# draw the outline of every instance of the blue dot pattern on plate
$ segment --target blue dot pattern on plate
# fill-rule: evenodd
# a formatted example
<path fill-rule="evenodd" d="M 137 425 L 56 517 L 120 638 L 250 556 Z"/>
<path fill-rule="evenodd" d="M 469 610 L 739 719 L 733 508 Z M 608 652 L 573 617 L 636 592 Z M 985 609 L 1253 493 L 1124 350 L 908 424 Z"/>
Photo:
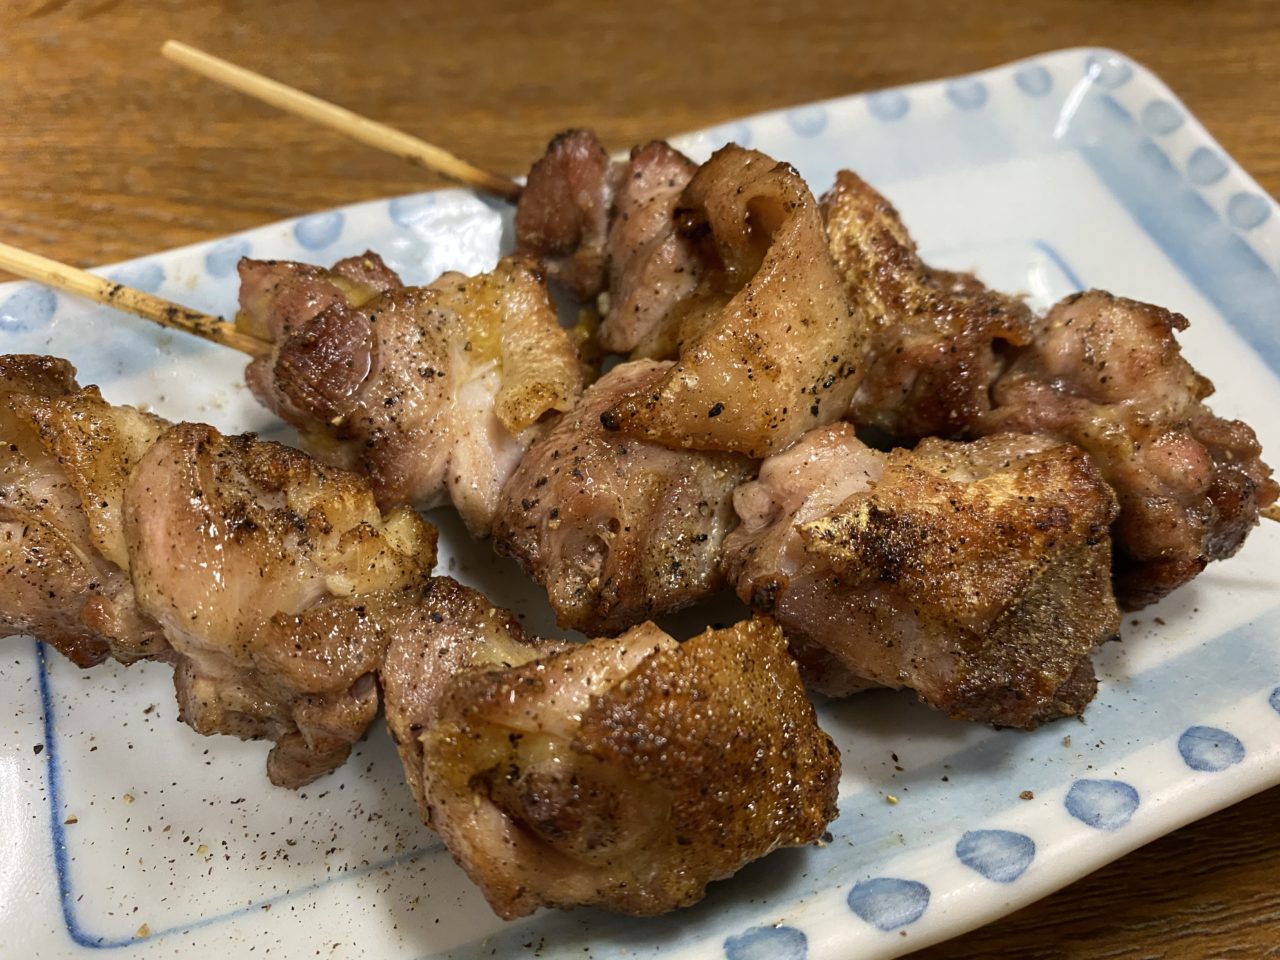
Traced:
<path fill-rule="evenodd" d="M 251 251 L 251 246 L 249 242 L 241 238 L 230 238 L 219 242 L 210 248 L 205 257 L 205 269 L 212 278 L 223 278 L 231 275 L 235 270 L 240 259 L 249 255 Z"/>
<path fill-rule="evenodd" d="M 1121 781 L 1084 779 L 1076 781 L 1069 790 L 1064 802 L 1068 812 L 1078 820 L 1094 828 L 1109 831 L 1117 830 L 1127 825 L 1140 803 L 1138 791 L 1130 785 Z"/>
<path fill-rule="evenodd" d="M 1198 772 L 1220 772 L 1238 763 L 1245 757 L 1245 748 L 1239 739 L 1224 730 L 1206 726 L 1192 726 L 1185 731 L 1178 740 L 1178 750 L 1187 766 Z"/>
<path fill-rule="evenodd" d="M 951 102 L 958 108 L 968 110 L 976 110 L 984 106 L 988 98 L 988 92 L 986 86 L 979 80 L 960 80 L 946 85 L 946 93 Z"/>
<path fill-rule="evenodd" d="M 1247 230 L 1256 227 L 1266 220 L 1270 213 L 1270 205 L 1264 198 L 1256 194 L 1248 193 L 1237 193 L 1230 198 L 1227 209 L 1228 218 L 1234 227 Z"/>
<path fill-rule="evenodd" d="M 1201 146 L 1194 151 L 1188 160 L 1187 169 L 1188 176 L 1192 183 L 1201 186 L 1209 185 L 1218 181 L 1229 171 L 1226 163 L 1219 154 L 1209 148 Z"/>
<path fill-rule="evenodd" d="M 1035 856 L 1036 846 L 1031 837 L 1016 832 L 1004 830 L 979 830 L 965 833 L 957 843 L 955 852 L 958 859 L 964 864 L 990 880 L 1001 883 L 1011 883 L 1020 877 L 1031 864 Z"/>
<path fill-rule="evenodd" d="M 1015 75 L 1015 84 L 1025 93 L 1034 97 L 1044 97 L 1052 88 L 1052 76 L 1044 66 L 1035 65 L 1018 70 Z"/>
<path fill-rule="evenodd" d="M 1280 713 L 1280 687 L 1278 687 L 1270 694 L 1269 702 L 1272 708 L 1276 710 L 1277 713 Z"/>
<path fill-rule="evenodd" d="M 1089 56 L 1086 62 L 1086 72 L 1098 84 L 1107 90 L 1114 90 L 1126 83 L 1132 77 L 1132 68 L 1123 58 L 1111 53 L 1094 53 Z"/>
<path fill-rule="evenodd" d="M 1165 100 L 1156 100 L 1147 104 L 1143 109 L 1141 115 L 1141 123 L 1148 132 L 1158 135 L 1164 135 L 1172 132 L 1182 125 L 1185 119 L 1183 114 L 1171 103 Z"/>
<path fill-rule="evenodd" d="M 787 111 L 786 116 L 789 125 L 798 134 L 804 137 L 813 137 L 818 135 L 826 128 L 828 121 L 828 115 L 826 109 L 820 106 L 806 106 Z"/>
<path fill-rule="evenodd" d="M 52 319 L 57 307 L 57 296 L 53 291 L 43 286 L 33 285 L 21 288 L 0 304 L 0 332 L 25 332 L 47 325 Z"/>
<path fill-rule="evenodd" d="M 740 934 L 727 938 L 724 942 L 725 960 L 804 960 L 807 955 L 807 939 L 803 931 L 790 927 L 753 927 Z"/>
<path fill-rule="evenodd" d="M 868 108 L 872 115 L 880 120 L 889 121 L 901 119 L 909 112 L 910 102 L 906 95 L 898 91 L 886 91 L 869 95 L 867 99 Z"/>
<path fill-rule="evenodd" d="M 434 208 L 437 203 L 436 196 L 429 194 L 418 194 L 392 199 L 388 206 L 388 215 L 393 222 L 402 227 L 410 227 L 426 213 Z"/>
<path fill-rule="evenodd" d="M 929 888 L 922 883 L 898 878 L 880 877 L 856 883 L 847 897 L 848 907 L 860 918 L 884 931 L 891 931 L 915 922 L 922 916 L 928 905 L 930 897 Z"/>
<path fill-rule="evenodd" d="M 305 217 L 296 223 L 294 229 L 295 236 L 300 245 L 311 250 L 317 250 L 327 247 L 337 240 L 341 233 L 344 225 L 344 214 L 338 210 Z"/>
<path fill-rule="evenodd" d="M 141 263 L 123 267 L 109 274 L 107 278 L 113 282 L 132 287 L 147 293 L 155 293 L 161 286 L 165 279 L 166 275 L 163 265 L 153 261 L 146 261 Z"/>

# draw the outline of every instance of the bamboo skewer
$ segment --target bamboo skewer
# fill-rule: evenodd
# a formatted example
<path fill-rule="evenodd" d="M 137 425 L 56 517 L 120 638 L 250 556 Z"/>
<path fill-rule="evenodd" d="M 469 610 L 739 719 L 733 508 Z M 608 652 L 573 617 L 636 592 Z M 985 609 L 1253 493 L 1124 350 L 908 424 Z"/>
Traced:
<path fill-rule="evenodd" d="M 272 344 L 240 331 L 233 323 L 192 310 L 167 300 L 0 242 L 0 267 L 26 279 L 127 312 L 169 328 L 185 332 L 256 357 L 269 355 Z"/>
<path fill-rule="evenodd" d="M 519 197 L 521 186 L 511 179 L 475 166 L 441 148 L 401 131 L 174 40 L 169 40 L 162 46 L 162 56 L 206 77 L 297 116 L 317 122 L 358 141 L 401 157 L 417 165 L 455 181 L 513 202 Z"/>

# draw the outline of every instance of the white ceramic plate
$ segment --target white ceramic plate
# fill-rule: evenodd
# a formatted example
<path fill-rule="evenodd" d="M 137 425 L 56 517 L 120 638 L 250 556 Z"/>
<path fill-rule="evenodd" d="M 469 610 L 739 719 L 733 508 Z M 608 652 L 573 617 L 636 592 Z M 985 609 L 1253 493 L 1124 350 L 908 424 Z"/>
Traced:
<path fill-rule="evenodd" d="M 877 692 L 820 708 L 845 757 L 839 816 L 826 847 L 780 852 L 715 886 L 701 906 L 645 922 L 585 910 L 502 924 L 415 816 L 395 755 L 379 724 L 343 770 L 297 793 L 270 787 L 263 774 L 266 745 L 199 737 L 176 721 L 168 667 L 77 669 L 28 640 L 9 640 L 0 663 L 0 696 L 7 725 L 0 748 L 0 956 L 76 957 L 104 948 L 126 956 L 504 957 L 865 958 L 893 957 L 1008 913 L 1150 840 L 1280 780 L 1280 527 L 1258 530 L 1243 551 L 1158 606 L 1126 620 L 1123 640 L 1099 654 L 1100 690 L 1083 723 L 1063 721 L 1028 735 L 950 722 L 901 694 Z M 851 166 L 888 193 L 934 263 L 977 270 L 991 284 L 1028 293 L 1039 307 L 1085 285 L 1169 305 L 1194 320 L 1182 342 L 1195 364 L 1218 384 L 1215 410 L 1252 421 L 1274 459 L 1280 449 L 1280 335 L 1280 216 L 1274 204 L 1219 148 L 1163 84 L 1136 64 L 1108 51 L 1070 50 L 971 76 L 765 114 L 678 140 L 699 159 L 730 138 L 791 161 L 821 191 L 839 167 Z M 506 210 L 458 190 L 362 204 L 135 261 L 107 273 L 201 309 L 229 315 L 236 299 L 235 259 L 243 254 L 328 261 L 372 247 L 409 280 L 422 283 L 444 269 L 485 270 L 510 234 Z M 28 285 L 0 287 L 0 349 L 65 355 L 113 401 L 150 405 L 169 417 L 209 420 L 224 430 L 276 430 L 242 386 L 240 356 Z M 442 516 L 445 570 L 524 610 L 535 630 L 549 619 L 534 590 Z"/>

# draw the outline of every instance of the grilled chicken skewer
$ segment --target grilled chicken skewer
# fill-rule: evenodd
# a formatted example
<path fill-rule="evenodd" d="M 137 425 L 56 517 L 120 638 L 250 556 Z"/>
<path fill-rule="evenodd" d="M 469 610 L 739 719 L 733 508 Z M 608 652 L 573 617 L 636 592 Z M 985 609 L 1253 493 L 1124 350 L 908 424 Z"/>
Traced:
<path fill-rule="evenodd" d="M 388 722 L 425 821 L 439 831 L 450 851 L 503 918 L 523 917 L 540 907 L 591 905 L 637 915 L 654 915 L 701 899 L 707 885 L 776 848 L 815 842 L 835 815 L 840 755 L 816 721 L 778 627 L 764 618 L 710 631 L 680 644 L 649 622 L 617 637 L 573 646 L 527 637 L 515 617 L 474 591 L 439 578 L 424 597 L 423 635 L 392 641 L 383 673 Z"/>
<path fill-rule="evenodd" d="M 381 621 L 428 575 L 435 561 L 435 531 L 406 506 L 381 514 L 366 481 L 352 474 L 322 466 L 295 450 L 248 436 L 226 437 L 204 424 L 170 424 L 132 408 L 107 404 L 95 388 L 79 388 L 70 364 L 52 357 L 0 356 L 0 423 L 5 443 L 0 455 L 0 612 L 0 635 L 35 634 L 84 667 L 112 655 L 124 662 L 147 658 L 173 663 L 180 718 L 202 734 L 222 733 L 275 741 L 266 767 L 273 784 L 297 787 L 340 765 L 375 717 L 380 702 L 374 676 L 390 636 Z"/>
<path fill-rule="evenodd" d="M 70 365 L 50 357 L 0 357 L 0 422 L 8 442 L 1 457 L 0 550 L 8 573 L 0 584 L 3 634 L 34 632 L 86 666 L 107 650 L 172 662 L 181 718 L 199 731 L 275 740 L 267 771 L 275 784 L 298 787 L 340 764 L 377 714 L 380 688 L 386 691 L 389 723 L 423 814 L 504 918 L 525 915 L 540 907 L 595 905 L 642 916 L 697 902 L 708 883 L 779 847 L 814 842 L 835 815 L 840 755 L 817 723 L 777 625 L 761 619 L 679 643 L 648 622 L 620 638 L 577 645 L 536 641 L 487 599 L 445 578 L 431 579 L 435 532 L 406 507 L 381 515 L 365 481 L 254 437 L 225 437 L 203 424 L 168 424 L 76 386 Z M 721 790 L 706 791 L 703 772 L 712 765 L 725 776 Z"/>

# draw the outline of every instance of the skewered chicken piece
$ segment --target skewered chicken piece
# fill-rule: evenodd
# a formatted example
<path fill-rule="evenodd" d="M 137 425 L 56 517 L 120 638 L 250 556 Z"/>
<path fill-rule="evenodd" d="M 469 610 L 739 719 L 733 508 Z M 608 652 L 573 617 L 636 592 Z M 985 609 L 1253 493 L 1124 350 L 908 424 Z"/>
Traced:
<path fill-rule="evenodd" d="M 504 259 L 493 272 L 469 278 L 449 272 L 425 288 L 405 288 L 374 254 L 338 262 L 332 270 L 285 262 L 244 260 L 241 264 L 241 307 L 237 326 L 275 343 L 271 356 L 253 361 L 245 376 L 258 399 L 300 431 L 302 446 L 324 462 L 367 475 L 383 508 L 406 503 L 422 508 L 436 505 L 447 495 L 475 536 L 487 533 L 501 487 L 537 435 L 541 418 L 570 408 L 582 391 L 582 370 L 567 333 L 560 327 L 540 273 L 526 259 Z"/>
<path fill-rule="evenodd" d="M 666 342 L 670 318 L 677 304 L 696 291 L 702 265 L 693 243 L 677 229 L 675 206 L 698 166 L 661 140 L 633 150 L 627 162 L 612 162 L 593 132 L 573 129 L 556 137 L 532 168 L 516 209 L 516 251 L 534 258 L 582 300 L 593 300 L 607 290 L 598 337 L 604 349 L 638 357 L 673 358 L 672 345 Z"/>
<path fill-rule="evenodd" d="M 1165 309 L 1092 290 L 1060 301 L 1038 324 L 1033 344 L 1020 352 L 1012 367 L 994 386 L 995 407 L 973 425 L 976 433 L 1004 430 L 1037 431 L 1067 440 L 1087 450 L 1119 497 L 1121 511 L 1113 532 L 1116 543 L 1116 591 L 1123 607 L 1136 610 L 1194 578 L 1211 561 L 1232 556 L 1258 521 L 1260 510 L 1276 502 L 1279 491 L 1252 429 L 1244 422 L 1219 418 L 1203 403 L 1214 387 L 1183 358 L 1173 332 L 1187 328 L 1188 320 Z"/>
<path fill-rule="evenodd" d="M 6 633 L 29 632 L 54 644 L 81 666 L 100 661 L 109 651 L 126 661 L 149 655 L 173 662 L 181 718 L 199 732 L 273 739 L 267 774 L 278 785 L 299 786 L 340 764 L 377 713 L 378 693 L 374 677 L 388 639 L 385 627 L 403 592 L 415 590 L 435 562 L 435 532 L 407 507 L 380 515 L 367 484 L 353 475 L 320 466 L 299 452 L 250 437 L 224 437 L 208 425 L 168 423 L 133 409 L 106 404 L 95 388 L 79 389 L 70 364 L 50 358 L 2 357 L 4 430 L 11 443 L 3 455 L 5 575 L 1 589 Z"/>
<path fill-rule="evenodd" d="M 1028 728 L 1060 716 L 1079 714 L 1097 689 L 1090 656 L 1097 644 L 1116 635 L 1120 620 L 1111 591 L 1109 526 L 1116 514 L 1115 497 L 1084 452 L 1048 438 L 1001 434 L 966 444 L 928 438 L 914 449 L 881 454 L 859 443 L 848 424 L 815 429 L 787 452 L 764 461 L 759 479 L 738 489 L 734 501 L 743 523 L 725 542 L 726 564 L 743 600 L 773 613 L 785 630 L 809 682 L 826 694 L 843 695 L 870 685 L 913 688 L 924 702 L 957 718 Z"/>
<path fill-rule="evenodd" d="M 672 311 L 665 336 L 677 355 L 677 363 L 656 386 L 625 396 L 607 415 L 606 426 L 637 437 L 675 447 L 740 453 L 759 458 L 781 451 L 813 426 L 836 421 L 845 413 L 861 379 L 866 348 L 863 322 L 852 314 L 828 251 L 817 204 L 794 168 L 732 145 L 717 152 L 694 176 L 681 196 L 676 213 L 682 232 L 699 238 L 703 273 L 696 291 Z"/>
<path fill-rule="evenodd" d="M 935 270 L 923 263 L 895 208 L 855 174 L 842 170 L 821 203 L 830 249 L 850 301 L 870 328 L 870 349 L 866 370 L 846 417 L 860 427 L 872 427 L 898 443 L 909 446 L 925 436 L 960 437 L 991 407 L 990 388 L 1007 364 L 1011 348 L 1031 342 L 1032 311 L 1019 299 L 988 289 L 972 275 Z"/>
<path fill-rule="evenodd" d="M 1174 332 L 1187 328 L 1186 318 L 1161 308 L 1094 291 L 1069 297 L 1035 321 L 1012 299 L 985 289 L 972 277 L 943 273 L 924 266 L 894 208 L 852 173 L 842 172 L 823 203 L 832 250 L 852 299 L 877 317 L 871 364 L 850 410 L 850 419 L 910 442 L 926 433 L 978 436 L 1004 431 L 1047 434 L 1085 449 L 1119 497 L 1120 513 L 1115 529 L 1116 593 L 1124 608 L 1144 607 L 1195 576 L 1211 561 L 1232 555 L 1279 491 L 1249 425 L 1216 417 L 1202 402 L 1214 389 L 1182 356 Z"/>
<path fill-rule="evenodd" d="M 559 624 L 593 635 L 615 634 L 645 620 L 689 606 L 722 588 L 725 579 L 718 563 L 724 538 L 734 522 L 730 497 L 734 488 L 751 474 L 752 462 L 738 455 L 674 450 L 603 429 L 601 417 L 622 395 L 649 388 L 664 376 L 672 364 L 642 360 L 620 365 L 588 389 L 579 404 L 529 450 L 504 489 L 494 522 L 494 544 L 499 553 L 515 557 L 532 577 L 546 589 Z"/>
<path fill-rule="evenodd" d="M 599 332 L 605 347 L 678 363 L 655 388 L 627 396 L 609 412 L 606 426 L 667 446 L 740 453 L 759 458 L 780 451 L 811 427 L 842 417 L 862 376 L 866 322 L 852 315 L 827 246 L 816 201 L 793 167 L 730 144 L 699 168 L 665 144 L 652 144 L 634 153 L 629 163 L 611 165 L 600 143 L 586 130 L 558 136 L 532 170 L 517 211 L 517 250 L 539 258 L 581 297 L 596 296 L 609 280 L 609 309 Z"/>
<path fill-rule="evenodd" d="M 167 424 L 136 409 L 106 405 L 94 387 L 82 391 L 74 381 L 74 369 L 65 360 L 36 356 L 0 356 L 0 572 L 0 636 L 35 634 L 83 668 L 112 656 L 124 663 L 164 655 L 168 646 L 158 625 L 138 609 L 129 575 L 129 559 L 123 543 L 120 509 L 123 489 L 132 467 Z"/>
<path fill-rule="evenodd" d="M 706 633 L 680 644 L 649 622 L 615 638 L 550 651 L 524 636 L 513 616 L 497 611 L 477 593 L 448 582 L 428 592 L 428 634 L 405 647 L 394 640 L 388 656 L 386 691 L 389 723 L 397 735 L 409 780 L 421 784 L 421 811 L 501 917 L 518 918 L 543 907 L 599 906 L 636 915 L 654 915 L 701 900 L 708 883 L 779 847 L 813 843 L 834 816 L 839 774 L 839 752 L 818 726 L 778 627 L 765 618 Z M 449 662 L 444 670 L 436 663 L 435 649 Z"/>

